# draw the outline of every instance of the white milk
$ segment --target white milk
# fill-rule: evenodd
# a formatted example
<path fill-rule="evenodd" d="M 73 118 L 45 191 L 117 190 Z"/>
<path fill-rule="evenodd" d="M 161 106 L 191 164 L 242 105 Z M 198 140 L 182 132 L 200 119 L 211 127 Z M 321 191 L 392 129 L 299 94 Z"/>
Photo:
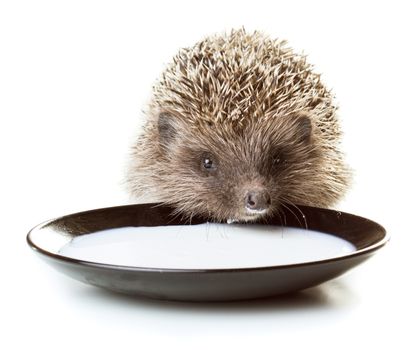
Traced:
<path fill-rule="evenodd" d="M 331 235 L 303 229 L 273 226 L 205 223 L 197 225 L 185 226 L 130 227 L 111 229 L 76 237 L 59 251 L 61 255 L 87 261 L 128 266 L 160 268 L 201 269 L 236 268 L 243 268 L 291 264 L 328 259 L 348 254 L 356 249 L 351 243 Z"/>

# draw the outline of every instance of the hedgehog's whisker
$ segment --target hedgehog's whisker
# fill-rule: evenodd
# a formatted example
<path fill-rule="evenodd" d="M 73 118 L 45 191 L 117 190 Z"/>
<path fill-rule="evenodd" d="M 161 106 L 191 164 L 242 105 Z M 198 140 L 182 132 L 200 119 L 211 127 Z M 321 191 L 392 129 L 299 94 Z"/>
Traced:
<path fill-rule="evenodd" d="M 290 201 L 289 201 L 285 199 L 281 199 L 284 201 L 282 204 L 284 205 L 284 203 L 285 202 L 293 207 L 296 208 L 301 215 L 304 221 L 305 227 L 305 229 L 308 229 L 308 226 L 305 214 L 302 212 L 300 208 Z"/>
<path fill-rule="evenodd" d="M 296 219 L 301 227 L 303 227 L 303 226 L 299 218 L 291 208 L 286 205 L 283 201 L 281 201 L 281 205 L 285 207 L 283 208 L 286 208 L 289 212 L 293 214 L 293 215 Z"/>
<path fill-rule="evenodd" d="M 280 208 L 277 209 L 275 213 L 276 215 L 277 213 L 280 220 L 281 226 L 281 233 L 282 239 L 284 236 L 284 226 L 288 225 L 287 224 L 286 220 L 286 216 L 282 209 Z M 284 224 L 283 222 L 282 218 L 283 220 L 284 218 Z"/>

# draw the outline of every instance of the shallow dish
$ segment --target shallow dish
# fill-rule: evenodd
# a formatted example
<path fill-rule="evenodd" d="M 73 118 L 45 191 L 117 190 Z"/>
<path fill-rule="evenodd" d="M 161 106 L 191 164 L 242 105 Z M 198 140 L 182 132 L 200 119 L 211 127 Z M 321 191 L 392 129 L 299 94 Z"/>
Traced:
<path fill-rule="evenodd" d="M 105 230 L 129 227 L 177 225 L 186 225 L 185 221 L 179 217 L 172 216 L 172 207 L 150 203 L 106 208 L 77 213 L 51 220 L 35 227 L 27 234 L 27 242 L 31 248 L 55 268 L 69 276 L 86 283 L 114 291 L 160 299 L 191 301 L 218 301 L 260 298 L 291 292 L 311 287 L 336 277 L 366 260 L 385 244 L 389 239 L 383 227 L 373 221 L 354 215 L 332 210 L 303 206 L 298 206 L 294 212 L 283 210 L 283 215 L 266 219 L 255 224 L 305 228 L 341 238 L 353 245 L 353 250 L 337 256 L 304 262 L 246 267 L 180 268 L 154 267 L 112 264 L 65 256 L 60 253 L 63 248 L 81 236 Z M 199 218 L 192 218 L 191 225 L 197 225 L 206 222 Z M 161 244 L 154 235 L 153 244 Z"/>

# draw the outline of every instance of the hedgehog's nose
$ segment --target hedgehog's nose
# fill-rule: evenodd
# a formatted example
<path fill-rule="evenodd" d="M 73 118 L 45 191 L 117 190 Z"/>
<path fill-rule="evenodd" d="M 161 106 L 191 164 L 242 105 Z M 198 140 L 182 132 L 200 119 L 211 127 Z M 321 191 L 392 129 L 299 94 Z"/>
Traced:
<path fill-rule="evenodd" d="M 246 195 L 245 202 L 246 208 L 252 211 L 262 211 L 268 208 L 270 204 L 270 196 L 267 190 L 253 190 L 249 191 Z"/>

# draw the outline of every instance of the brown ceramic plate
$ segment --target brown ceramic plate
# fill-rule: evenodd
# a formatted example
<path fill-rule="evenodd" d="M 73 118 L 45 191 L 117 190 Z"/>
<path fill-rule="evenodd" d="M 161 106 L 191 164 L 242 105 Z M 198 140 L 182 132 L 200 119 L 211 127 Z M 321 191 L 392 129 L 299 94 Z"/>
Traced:
<path fill-rule="evenodd" d="M 373 221 L 354 215 L 332 210 L 303 206 L 299 206 L 297 212 L 304 213 L 304 218 L 284 210 L 284 218 L 274 217 L 259 224 L 278 225 L 286 225 L 292 227 L 301 227 L 301 223 L 305 220 L 309 229 L 339 237 L 355 245 L 354 251 L 341 256 L 315 261 L 292 264 L 244 268 L 182 269 L 168 268 L 152 268 L 133 266 L 126 266 L 92 262 L 59 255 L 60 249 L 76 237 L 108 229 L 135 226 L 185 225 L 181 218 L 170 216 L 172 208 L 163 205 L 149 204 L 141 204 L 106 208 L 77 213 L 58 218 L 41 224 L 32 229 L 27 236 L 27 241 L 30 247 L 56 269 L 75 279 L 96 286 L 119 292 L 162 299 L 189 301 L 221 301 L 260 298 L 291 292 L 311 287 L 336 277 L 366 260 L 385 244 L 389 239 L 383 227 Z M 203 223 L 201 218 L 192 218 L 191 225 Z"/>

